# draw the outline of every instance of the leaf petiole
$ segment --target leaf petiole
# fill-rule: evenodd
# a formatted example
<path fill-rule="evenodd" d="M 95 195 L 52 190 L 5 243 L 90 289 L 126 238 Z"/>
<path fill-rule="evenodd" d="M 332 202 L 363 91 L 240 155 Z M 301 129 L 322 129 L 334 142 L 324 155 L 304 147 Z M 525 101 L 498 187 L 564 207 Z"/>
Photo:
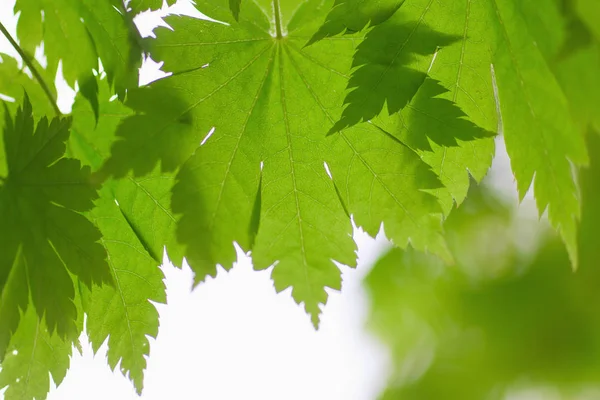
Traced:
<path fill-rule="evenodd" d="M 280 12 L 279 1 L 280 0 L 273 0 L 274 12 L 275 16 L 276 30 L 276 38 L 278 39 L 282 39 L 283 35 L 282 33 Z"/>
<path fill-rule="evenodd" d="M 42 89 L 48 98 L 57 116 L 59 116 L 62 114 L 59 109 L 55 100 L 48 86 L 39 73 L 28 56 L 10 34 L 3 24 L 0 21 L 0 30 L 20 56 L 25 64 L 30 70 L 33 75 L 39 83 Z"/>

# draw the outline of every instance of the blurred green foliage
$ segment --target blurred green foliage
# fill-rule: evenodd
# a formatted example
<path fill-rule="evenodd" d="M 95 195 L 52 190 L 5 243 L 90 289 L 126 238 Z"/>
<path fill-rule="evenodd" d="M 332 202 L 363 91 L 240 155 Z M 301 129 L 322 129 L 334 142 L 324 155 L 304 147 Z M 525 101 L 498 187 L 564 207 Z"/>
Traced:
<path fill-rule="evenodd" d="M 600 242 L 598 234 L 600 223 L 600 136 L 591 133 L 588 138 L 591 160 L 589 167 L 578 171 L 583 208 L 582 222 L 579 227 L 581 264 L 577 271 L 572 271 L 567 253 L 559 239 L 541 222 L 520 218 L 484 187 L 474 188 L 463 205 L 452 213 L 446 224 L 449 244 L 457 262 L 454 267 L 447 267 L 433 257 L 413 250 L 393 249 L 379 260 L 365 281 L 372 303 L 370 326 L 392 351 L 393 373 L 382 399 L 421 400 L 469 400 L 518 398 L 513 394 L 534 387 L 550 387 L 554 392 L 539 395 L 536 399 L 599 399 L 599 391 L 588 397 L 577 397 L 582 389 L 600 386 Z"/>

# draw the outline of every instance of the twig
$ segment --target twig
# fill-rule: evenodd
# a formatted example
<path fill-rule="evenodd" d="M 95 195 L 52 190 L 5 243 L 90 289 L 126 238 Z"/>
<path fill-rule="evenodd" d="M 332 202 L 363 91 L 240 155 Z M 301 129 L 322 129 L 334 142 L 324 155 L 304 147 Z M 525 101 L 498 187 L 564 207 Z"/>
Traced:
<path fill-rule="evenodd" d="M 48 98 L 51 103 L 54 110 L 57 116 L 61 115 L 60 109 L 58 107 L 55 99 L 50 90 L 48 86 L 27 55 L 6 29 L 4 25 L 0 21 L 0 30 L 19 54 L 33 75 L 39 83 L 42 89 Z"/>

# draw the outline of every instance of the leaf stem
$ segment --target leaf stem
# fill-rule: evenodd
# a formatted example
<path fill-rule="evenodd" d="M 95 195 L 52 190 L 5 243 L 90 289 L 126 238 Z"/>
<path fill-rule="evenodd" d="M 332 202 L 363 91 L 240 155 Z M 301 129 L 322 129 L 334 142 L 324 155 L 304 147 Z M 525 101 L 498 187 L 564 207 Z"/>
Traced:
<path fill-rule="evenodd" d="M 42 89 L 48 98 L 57 116 L 61 115 L 60 109 L 58 107 L 55 99 L 46 83 L 33 64 L 31 60 L 15 40 L 10 34 L 3 24 L 0 21 L 0 30 L 21 57 L 26 66 L 27 66 L 40 85 Z"/>
<path fill-rule="evenodd" d="M 282 33 L 281 22 L 280 11 L 279 0 L 273 0 L 274 12 L 275 16 L 276 30 L 276 37 L 277 39 L 281 39 L 283 37 Z"/>

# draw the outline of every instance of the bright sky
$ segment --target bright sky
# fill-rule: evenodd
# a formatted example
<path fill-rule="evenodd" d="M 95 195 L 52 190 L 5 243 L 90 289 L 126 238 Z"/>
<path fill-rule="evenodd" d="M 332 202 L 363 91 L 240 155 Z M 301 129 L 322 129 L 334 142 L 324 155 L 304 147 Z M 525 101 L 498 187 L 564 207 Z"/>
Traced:
<path fill-rule="evenodd" d="M 274 291 L 268 272 L 253 272 L 249 259 L 240 253 L 240 261 L 229 274 L 220 269 L 217 279 L 211 279 L 190 293 L 192 274 L 188 268 L 179 270 L 168 265 L 163 267 L 166 277 L 168 306 L 159 306 L 161 326 L 158 339 L 151 342 L 151 353 L 145 378 L 144 400 L 183 399 L 212 399 L 372 400 L 385 385 L 387 359 L 384 349 L 363 331 L 363 322 L 366 315 L 366 301 L 359 282 L 368 268 L 368 264 L 386 244 L 384 240 L 376 241 L 358 233 L 360 265 L 357 270 L 345 269 L 343 293 L 331 293 L 329 302 L 323 312 L 321 329 L 316 333 L 304 311 L 294 303 L 288 290 L 278 295 Z M 118 373 L 111 373 L 105 362 L 105 348 L 95 358 L 84 339 L 84 354 L 72 357 L 71 370 L 62 385 L 50 393 L 49 400 L 78 400 L 133 399 L 137 397 L 128 381 Z"/>
<path fill-rule="evenodd" d="M 376 241 L 359 232 L 355 235 L 359 248 L 359 267 L 355 270 L 344 268 L 343 273 L 343 293 L 331 292 L 328 305 L 324 309 L 320 331 L 316 332 L 302 308 L 295 304 L 288 290 L 280 294 L 275 293 L 270 277 L 270 271 L 253 272 L 249 258 L 242 254 L 233 270 L 228 273 L 221 269 L 216 279 L 211 279 L 191 292 L 192 274 L 189 268 L 176 269 L 167 263 L 162 267 L 166 277 L 168 306 L 158 305 L 161 325 L 158 340 L 151 340 L 151 352 L 146 373 L 143 400 L 185 399 L 334 400 L 372 400 L 385 385 L 389 361 L 384 348 L 364 331 L 363 326 L 367 311 L 366 298 L 359 283 L 378 254 L 387 245 L 383 237 Z M 130 383 L 118 372 L 112 373 L 106 363 L 105 346 L 95 357 L 83 334 L 83 356 L 76 352 L 71 361 L 71 368 L 63 384 L 50 392 L 48 400 L 119 400 L 138 399 Z M 12 13 L 14 0 L 1 0 L 0 5 L 0 19 L 14 35 L 16 20 Z M 62 80 L 58 80 L 61 110 L 68 112 L 73 95 Z M 138 21 L 144 33 L 157 21 L 156 15 L 150 15 Z M 142 81 L 146 82 L 154 76 L 156 68 L 150 66 L 143 72 Z M 0 37 L 0 51 L 15 54 L 6 40 Z M 178 4 L 185 11 L 191 9 L 184 4 Z"/>

